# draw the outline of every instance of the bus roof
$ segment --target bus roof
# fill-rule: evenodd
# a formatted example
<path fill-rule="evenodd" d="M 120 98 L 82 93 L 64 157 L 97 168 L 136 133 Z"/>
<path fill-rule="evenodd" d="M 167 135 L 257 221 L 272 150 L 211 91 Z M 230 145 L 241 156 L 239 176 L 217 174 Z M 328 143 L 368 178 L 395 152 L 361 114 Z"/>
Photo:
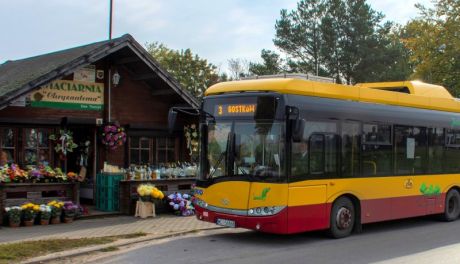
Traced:
<path fill-rule="evenodd" d="M 363 102 L 376 103 L 401 106 L 436 110 L 452 112 L 460 112 L 460 101 L 452 96 L 444 87 L 425 83 L 418 81 L 385 82 L 375 83 L 359 83 L 354 86 L 305 80 L 292 78 L 275 78 L 271 79 L 262 79 L 224 82 L 216 84 L 208 88 L 205 93 L 206 96 L 228 93 L 251 92 L 249 91 L 260 92 L 275 92 L 283 94 L 289 94 L 358 101 Z"/>

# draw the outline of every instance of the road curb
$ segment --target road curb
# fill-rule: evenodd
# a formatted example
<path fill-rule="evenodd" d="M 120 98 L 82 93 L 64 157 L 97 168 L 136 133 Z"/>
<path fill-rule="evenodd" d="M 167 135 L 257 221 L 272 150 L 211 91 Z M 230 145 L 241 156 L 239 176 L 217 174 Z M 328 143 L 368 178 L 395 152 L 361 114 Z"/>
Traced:
<path fill-rule="evenodd" d="M 171 233 L 163 235 L 155 235 L 139 238 L 131 239 L 124 241 L 116 241 L 111 243 L 100 245 L 58 252 L 53 253 L 43 256 L 37 257 L 20 262 L 26 264 L 39 264 L 57 260 L 65 258 L 74 257 L 98 251 L 108 247 L 119 247 L 131 245 L 139 243 L 146 242 L 168 238 L 185 235 L 199 231 L 214 230 L 226 228 L 227 227 L 216 227 L 190 230 Z"/>

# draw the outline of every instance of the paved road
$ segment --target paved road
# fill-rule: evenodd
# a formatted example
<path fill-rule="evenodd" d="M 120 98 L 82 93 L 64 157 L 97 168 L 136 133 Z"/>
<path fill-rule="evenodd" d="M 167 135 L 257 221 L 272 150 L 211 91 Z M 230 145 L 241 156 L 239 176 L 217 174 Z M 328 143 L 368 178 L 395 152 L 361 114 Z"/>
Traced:
<path fill-rule="evenodd" d="M 207 231 L 199 235 L 183 237 L 136 249 L 106 259 L 97 263 L 159 263 L 163 264 L 176 263 L 260 263 L 267 264 L 274 263 L 278 264 L 297 263 L 370 263 L 374 262 L 393 263 L 460 263 L 460 221 L 446 223 L 437 221 L 431 218 L 417 218 L 401 221 L 365 225 L 363 232 L 344 239 L 331 239 L 326 237 L 324 233 L 318 232 L 284 236 L 265 234 L 239 229 L 225 229 L 214 231 Z"/>

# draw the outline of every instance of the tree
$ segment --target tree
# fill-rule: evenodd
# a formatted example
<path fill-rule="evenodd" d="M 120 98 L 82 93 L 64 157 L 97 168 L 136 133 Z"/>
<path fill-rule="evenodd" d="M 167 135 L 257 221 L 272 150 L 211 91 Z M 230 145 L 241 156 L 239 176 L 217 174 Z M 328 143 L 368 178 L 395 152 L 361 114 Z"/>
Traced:
<path fill-rule="evenodd" d="M 232 59 L 228 59 L 228 68 L 230 72 L 230 80 L 239 80 L 239 79 L 248 75 L 249 63 L 246 59 L 236 58 Z"/>
<path fill-rule="evenodd" d="M 400 59 L 407 51 L 397 37 L 394 25 L 390 23 L 382 23 L 383 15 L 375 11 L 363 0 L 301 0 L 298 4 L 296 9 L 289 13 L 285 10 L 281 10 L 281 17 L 276 23 L 276 36 L 273 43 L 289 56 L 287 63 L 292 69 L 305 73 L 315 73 L 334 77 L 336 81 L 349 83 L 376 81 L 385 78 L 395 79 L 407 77 L 407 70 L 402 74 L 395 69 L 405 68 L 405 62 Z"/>
<path fill-rule="evenodd" d="M 147 50 L 159 63 L 160 65 L 174 77 L 175 77 L 182 87 L 190 92 L 198 98 L 202 97 L 204 91 L 210 86 L 220 81 L 220 77 L 217 71 L 217 67 L 196 55 L 190 49 L 182 50 L 174 50 L 170 49 L 163 44 L 156 42 L 146 44 Z"/>
<path fill-rule="evenodd" d="M 314 72 L 318 73 L 321 66 L 320 59 L 320 53 L 322 33 L 320 29 L 321 20 L 324 15 L 325 9 L 325 4 L 323 0 L 301 0 L 297 5 L 297 9 L 289 13 L 286 9 L 280 10 L 281 18 L 277 20 L 275 25 L 276 33 L 274 44 L 282 50 L 292 57 L 297 59 L 290 62 L 294 68 L 298 68 L 302 72 L 306 73 L 310 72 Z"/>
<path fill-rule="evenodd" d="M 249 73 L 255 75 L 271 75 L 280 73 L 284 71 L 282 66 L 283 62 L 279 54 L 278 54 L 273 51 L 263 49 L 261 52 L 261 57 L 263 61 L 262 63 L 252 63 L 254 62 L 249 63 Z"/>
<path fill-rule="evenodd" d="M 421 5 L 416 5 L 422 17 L 413 20 L 407 23 L 404 28 L 404 42 L 406 47 L 410 49 L 410 58 L 412 63 L 415 64 L 415 70 L 412 77 L 417 78 L 432 83 L 443 85 L 455 96 L 460 96 L 460 15 L 460 1 L 456 0 L 439 0 L 431 10 Z"/>

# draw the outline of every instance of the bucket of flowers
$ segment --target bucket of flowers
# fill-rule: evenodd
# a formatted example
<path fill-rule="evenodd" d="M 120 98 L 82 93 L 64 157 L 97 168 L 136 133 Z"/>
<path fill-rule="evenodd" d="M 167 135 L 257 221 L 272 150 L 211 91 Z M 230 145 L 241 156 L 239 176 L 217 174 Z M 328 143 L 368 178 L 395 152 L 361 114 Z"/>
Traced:
<path fill-rule="evenodd" d="M 153 199 L 160 199 L 160 200 L 164 198 L 164 194 L 157 188 L 153 185 L 149 184 L 142 184 L 138 186 L 137 190 L 140 200 L 144 202 L 151 202 L 155 200 Z"/>
<path fill-rule="evenodd" d="M 35 218 L 40 211 L 40 206 L 32 203 L 28 203 L 21 206 L 22 212 L 23 222 L 25 226 L 31 226 L 34 224 Z"/>
<path fill-rule="evenodd" d="M 79 209 L 78 205 L 77 205 L 70 201 L 66 201 L 68 202 L 64 202 L 63 210 L 64 218 L 64 223 L 72 223 L 77 213 L 78 208 Z"/>
<path fill-rule="evenodd" d="M 11 164 L 10 168 L 9 166 L 8 172 L 11 182 L 17 182 L 21 183 L 27 180 L 29 175 L 16 164 Z"/>
<path fill-rule="evenodd" d="M 40 168 L 33 166 L 32 166 L 28 168 L 28 174 L 30 181 L 31 179 L 33 183 L 42 181 L 44 176 L 43 175 L 41 170 L 40 169 Z"/>
<path fill-rule="evenodd" d="M 169 204 L 172 208 L 173 209 L 175 214 L 181 216 L 187 216 L 194 215 L 195 213 L 193 205 L 191 201 L 191 196 L 188 194 L 182 194 L 178 192 L 171 194 L 168 196 Z"/>
<path fill-rule="evenodd" d="M 78 180 L 78 175 L 74 172 L 68 172 L 67 175 L 67 180 L 74 182 Z"/>
<path fill-rule="evenodd" d="M 40 224 L 43 225 L 48 225 L 50 221 L 52 209 L 51 210 L 51 206 L 43 204 L 41 204 L 40 207 Z"/>
<path fill-rule="evenodd" d="M 60 220 L 62 213 L 62 209 L 64 205 L 64 203 L 59 201 L 54 200 L 50 202 L 47 205 L 51 207 L 51 224 L 58 224 L 62 221 Z"/>
<path fill-rule="evenodd" d="M 10 176 L 9 176 L 8 172 L 9 168 L 8 164 L 3 165 L 5 166 L 0 167 L 0 182 L 2 183 L 6 183 L 11 182 Z"/>
<path fill-rule="evenodd" d="M 21 211 L 21 207 L 17 206 L 14 206 L 10 207 L 6 207 L 5 210 L 6 214 L 8 218 L 9 226 L 12 227 L 19 227 L 21 222 L 21 216 L 22 212 Z"/>
<path fill-rule="evenodd" d="M 56 176 L 54 176 L 57 182 L 65 182 L 67 179 L 66 174 L 62 172 L 61 168 L 58 168 L 58 167 L 54 169 L 55 175 Z"/>

